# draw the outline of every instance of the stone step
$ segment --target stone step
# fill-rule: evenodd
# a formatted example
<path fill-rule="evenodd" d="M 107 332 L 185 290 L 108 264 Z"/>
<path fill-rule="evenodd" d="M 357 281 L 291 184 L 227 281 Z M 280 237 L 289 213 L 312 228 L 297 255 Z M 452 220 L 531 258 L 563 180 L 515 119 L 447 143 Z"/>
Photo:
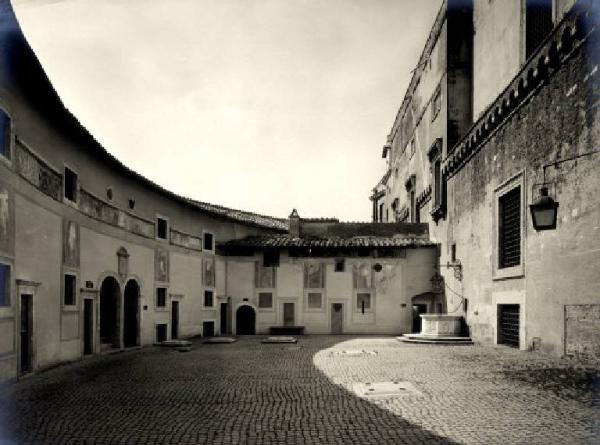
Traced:
<path fill-rule="evenodd" d="M 451 345 L 472 345 L 473 343 L 471 337 L 454 337 L 450 336 L 446 337 L 440 336 L 423 335 L 419 334 L 406 334 L 396 338 L 400 341 L 408 343 L 430 344 Z"/>

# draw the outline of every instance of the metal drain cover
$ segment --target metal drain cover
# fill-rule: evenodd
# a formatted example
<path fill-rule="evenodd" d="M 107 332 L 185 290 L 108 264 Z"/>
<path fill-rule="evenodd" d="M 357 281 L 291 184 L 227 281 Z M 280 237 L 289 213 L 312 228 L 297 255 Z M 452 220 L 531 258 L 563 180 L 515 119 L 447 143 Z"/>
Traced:
<path fill-rule="evenodd" d="M 404 381 L 389 381 L 385 382 L 373 382 L 357 383 L 353 385 L 353 390 L 358 396 L 370 398 L 375 397 L 393 397 L 411 395 L 421 395 L 421 393 L 412 383 Z"/>
<path fill-rule="evenodd" d="M 377 351 L 371 350 L 353 349 L 355 350 L 335 350 L 331 353 L 334 355 L 343 356 L 362 356 L 367 355 L 374 356 L 378 354 Z"/>

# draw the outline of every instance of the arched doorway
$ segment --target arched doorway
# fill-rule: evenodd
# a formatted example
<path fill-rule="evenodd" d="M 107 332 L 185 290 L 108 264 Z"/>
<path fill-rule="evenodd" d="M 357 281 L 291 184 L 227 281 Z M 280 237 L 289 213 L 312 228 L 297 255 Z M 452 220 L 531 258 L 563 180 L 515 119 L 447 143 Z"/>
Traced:
<path fill-rule="evenodd" d="M 114 348 L 120 348 L 120 315 L 119 317 L 120 288 L 116 279 L 112 277 L 107 277 L 102 282 L 100 290 L 100 340 L 102 344 L 107 344 Z"/>
<path fill-rule="evenodd" d="M 252 307 L 248 305 L 243 305 L 238 308 L 236 312 L 236 335 L 252 335 L 256 334 L 255 329 L 256 313 Z"/>
<path fill-rule="evenodd" d="M 139 328 L 139 296 L 140 292 L 138 283 L 134 280 L 129 280 L 124 291 L 124 346 L 127 347 L 138 346 L 139 344 L 138 336 Z"/>

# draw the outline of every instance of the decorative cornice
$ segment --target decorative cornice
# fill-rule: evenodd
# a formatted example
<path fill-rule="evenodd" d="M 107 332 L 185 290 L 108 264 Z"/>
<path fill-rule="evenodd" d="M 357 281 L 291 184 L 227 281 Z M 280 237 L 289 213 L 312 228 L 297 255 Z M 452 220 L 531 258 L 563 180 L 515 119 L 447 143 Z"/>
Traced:
<path fill-rule="evenodd" d="M 531 56 L 518 73 L 504 90 L 486 110 L 460 141 L 450 151 L 443 163 L 442 172 L 444 179 L 448 179 L 455 175 L 484 145 L 488 138 L 507 121 L 510 116 L 523 104 L 528 97 L 547 81 L 548 77 L 558 70 L 565 62 L 573 51 L 593 33 L 597 30 L 598 23 L 597 8 L 593 4 L 595 0 L 579 0 L 562 20 L 546 38 L 535 54 Z"/>

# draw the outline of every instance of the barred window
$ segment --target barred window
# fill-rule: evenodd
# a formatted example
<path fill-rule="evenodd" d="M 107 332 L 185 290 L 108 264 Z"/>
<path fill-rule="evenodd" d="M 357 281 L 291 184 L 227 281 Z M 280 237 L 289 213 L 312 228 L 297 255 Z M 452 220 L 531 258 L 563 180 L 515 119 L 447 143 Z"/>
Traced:
<path fill-rule="evenodd" d="M 76 276 L 69 274 L 64 274 L 63 305 L 76 305 Z"/>
<path fill-rule="evenodd" d="M 498 220 L 499 236 L 499 268 L 505 268 L 519 265 L 521 261 L 521 188 L 519 185 L 503 195 L 499 199 L 499 216 Z"/>

